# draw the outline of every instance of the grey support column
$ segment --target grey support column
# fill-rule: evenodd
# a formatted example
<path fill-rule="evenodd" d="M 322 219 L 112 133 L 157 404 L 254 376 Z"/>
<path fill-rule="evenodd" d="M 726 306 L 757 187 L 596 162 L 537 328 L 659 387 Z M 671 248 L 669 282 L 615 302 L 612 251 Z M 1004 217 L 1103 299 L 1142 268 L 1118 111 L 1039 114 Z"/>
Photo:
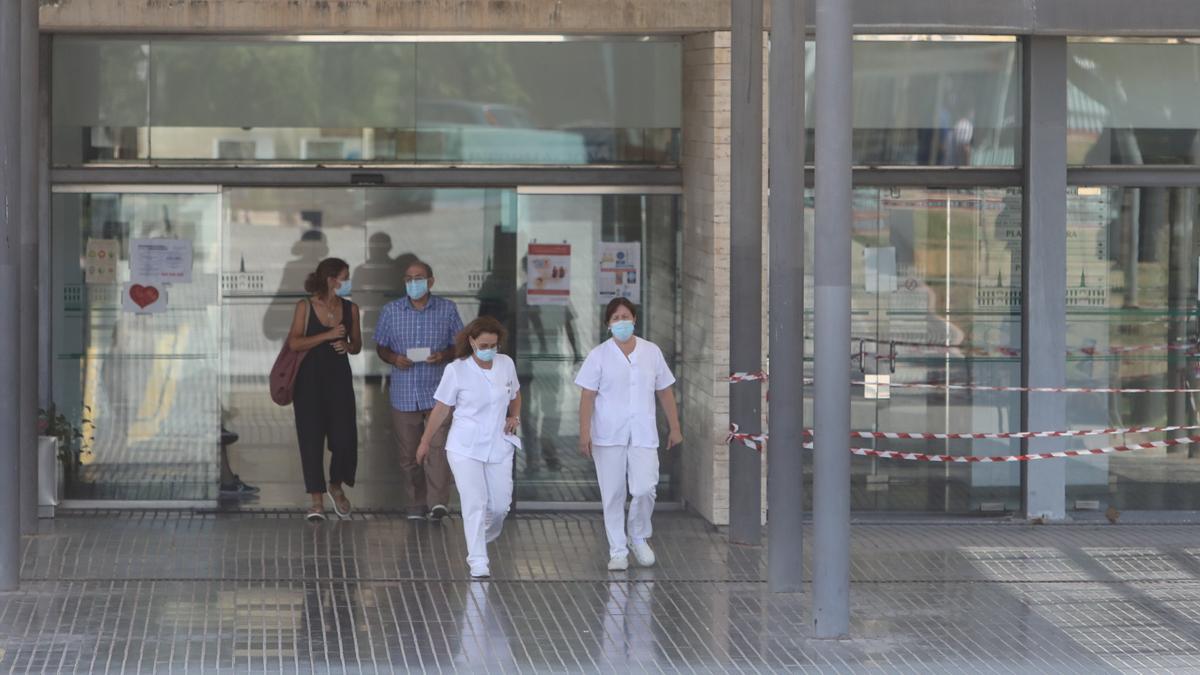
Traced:
<path fill-rule="evenodd" d="M 1028 387 L 1060 387 L 1065 385 L 1066 365 L 1066 112 L 1067 43 L 1065 37 L 1025 37 L 1024 48 L 1024 128 L 1023 155 L 1026 166 L 1024 177 L 1022 279 L 1024 301 L 1022 305 L 1022 383 Z M 1023 510 L 1027 518 L 1065 519 L 1066 460 L 1058 459 L 1022 464 Z M 1022 394 L 1022 412 L 1027 430 L 1065 430 L 1066 398 L 1061 394 L 1027 394 Z M 1025 442 L 1028 452 L 1058 451 L 1064 447 L 1061 439 L 1030 439 Z"/>
<path fill-rule="evenodd" d="M 772 399 L 768 409 L 770 437 L 767 459 L 768 531 L 768 579 L 771 592 L 800 592 L 803 585 L 802 544 L 803 516 L 803 432 L 804 300 L 804 185 L 805 131 L 804 109 L 805 37 L 805 0 L 773 0 L 769 68 L 769 224 L 770 240 L 769 263 L 769 345 Z"/>
<path fill-rule="evenodd" d="M 763 15 L 762 0 L 736 0 L 732 5 L 731 66 L 730 287 L 730 367 L 735 372 L 761 371 L 762 333 L 762 147 L 763 87 L 762 38 Z M 736 544 L 760 545 L 761 541 L 761 456 L 736 442 L 729 447 L 729 539 Z M 760 433 L 762 389 L 759 381 L 730 384 L 730 420 L 747 433 Z"/>
<path fill-rule="evenodd" d="M 22 533 L 31 534 L 37 531 L 38 493 L 38 468 L 37 435 L 39 330 L 37 245 L 39 224 L 40 166 L 40 101 L 38 63 L 41 48 L 38 33 L 38 0 L 19 0 L 22 4 L 20 22 L 20 159 L 19 296 L 19 351 L 20 355 L 19 380 L 20 525 Z"/>
<path fill-rule="evenodd" d="M 16 308 L 18 299 L 19 213 L 19 171 L 20 143 L 19 114 L 19 72 L 20 2 L 0 1 L 0 307 Z M 19 435 L 19 352 L 14 346 L 19 344 L 19 321 L 9 320 L 0 323 L 0 365 L 0 465 L 9 469 L 0 474 L 0 513 L 8 517 L 0 517 L 0 591 L 16 590 L 19 583 L 20 537 L 19 506 Z"/>
<path fill-rule="evenodd" d="M 813 614 L 815 638 L 840 638 L 849 634 L 850 432 L 850 301 L 852 150 L 852 28 L 850 3 L 846 0 L 816 0 L 815 181 L 815 442 L 814 467 Z"/>

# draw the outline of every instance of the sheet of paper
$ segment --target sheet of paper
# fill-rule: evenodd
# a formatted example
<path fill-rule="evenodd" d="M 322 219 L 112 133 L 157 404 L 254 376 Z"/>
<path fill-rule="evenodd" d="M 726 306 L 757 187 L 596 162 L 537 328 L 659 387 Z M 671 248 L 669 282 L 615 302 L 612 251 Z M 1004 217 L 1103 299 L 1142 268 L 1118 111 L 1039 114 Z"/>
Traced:
<path fill-rule="evenodd" d="M 519 436 L 509 434 L 504 434 L 503 437 L 504 440 L 512 445 L 517 449 L 522 449 L 522 442 Z"/>
<path fill-rule="evenodd" d="M 411 348 L 407 350 L 406 355 L 407 358 L 415 363 L 418 362 L 425 362 L 431 355 L 431 349 L 427 347 L 419 347 L 417 348 Z"/>

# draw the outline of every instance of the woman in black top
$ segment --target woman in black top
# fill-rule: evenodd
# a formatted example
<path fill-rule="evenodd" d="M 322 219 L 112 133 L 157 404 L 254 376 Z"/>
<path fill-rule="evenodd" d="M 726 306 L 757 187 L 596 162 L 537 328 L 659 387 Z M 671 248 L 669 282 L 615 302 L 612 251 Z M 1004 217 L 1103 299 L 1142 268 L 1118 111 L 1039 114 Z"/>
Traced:
<path fill-rule="evenodd" d="M 288 339 L 291 350 L 306 353 L 295 379 L 293 404 L 305 485 L 312 502 L 306 518 L 313 522 L 325 520 L 324 494 L 328 492 L 338 517 L 349 517 L 351 505 L 343 490 L 343 485 L 354 486 L 357 461 L 357 416 L 351 370 L 347 355 L 360 353 L 362 344 L 359 307 L 345 298 L 350 294 L 349 265 L 341 259 L 327 257 L 307 279 L 304 287 L 311 297 L 297 302 Z M 328 487 L 325 480 L 323 456 L 327 443 L 331 454 Z"/>

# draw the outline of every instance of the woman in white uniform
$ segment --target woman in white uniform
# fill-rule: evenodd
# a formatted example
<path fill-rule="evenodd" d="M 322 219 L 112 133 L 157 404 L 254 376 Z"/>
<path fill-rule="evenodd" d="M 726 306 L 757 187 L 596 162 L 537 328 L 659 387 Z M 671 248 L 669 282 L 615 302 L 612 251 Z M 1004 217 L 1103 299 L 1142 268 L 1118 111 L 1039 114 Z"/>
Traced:
<path fill-rule="evenodd" d="M 447 366 L 434 396 L 435 405 L 417 449 L 416 458 L 419 464 L 428 456 L 432 437 L 452 412 L 453 417 L 446 445 L 447 456 L 460 496 L 471 578 L 490 578 L 487 545 L 499 536 L 510 505 L 513 489 L 512 469 L 515 445 L 520 442 L 513 434 L 519 426 L 521 400 L 516 370 L 512 358 L 497 352 L 505 337 L 504 327 L 492 317 L 480 317 L 471 322 L 456 338 L 456 359 Z"/>
<path fill-rule="evenodd" d="M 610 556 L 607 569 L 614 571 L 627 570 L 630 549 L 641 566 L 652 566 L 656 556 L 646 540 L 652 535 L 651 519 L 659 476 L 658 436 L 655 402 L 656 397 L 666 413 L 669 429 L 669 449 L 683 442 L 672 385 L 675 381 L 659 347 L 633 335 L 637 315 L 635 306 L 626 298 L 615 298 L 606 307 L 605 320 L 613 337 L 591 351 L 576 378 L 576 383 L 582 390 L 580 409 L 580 451 L 594 459 L 602 501 Z M 625 505 L 627 492 L 632 497 L 628 514 L 628 534 L 626 530 Z"/>

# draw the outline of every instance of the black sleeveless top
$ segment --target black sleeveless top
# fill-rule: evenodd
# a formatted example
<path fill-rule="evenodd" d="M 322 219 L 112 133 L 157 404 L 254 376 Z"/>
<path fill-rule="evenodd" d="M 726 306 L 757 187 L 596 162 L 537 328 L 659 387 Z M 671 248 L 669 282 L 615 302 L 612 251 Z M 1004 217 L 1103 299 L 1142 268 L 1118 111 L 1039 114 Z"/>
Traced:
<path fill-rule="evenodd" d="M 347 369 L 349 365 L 348 353 L 339 353 L 334 350 L 331 342 L 323 342 L 309 351 L 301 365 L 301 370 L 317 370 L 324 373 L 328 373 L 330 368 L 340 369 L 343 364 Z M 308 322 L 305 335 L 310 336 L 318 335 L 327 331 L 333 327 L 321 323 L 310 299 L 309 302 Z M 351 328 L 353 319 L 352 312 L 353 305 L 349 300 L 341 299 L 342 309 L 342 317 L 340 323 L 345 327 L 347 340 L 351 334 Z"/>

